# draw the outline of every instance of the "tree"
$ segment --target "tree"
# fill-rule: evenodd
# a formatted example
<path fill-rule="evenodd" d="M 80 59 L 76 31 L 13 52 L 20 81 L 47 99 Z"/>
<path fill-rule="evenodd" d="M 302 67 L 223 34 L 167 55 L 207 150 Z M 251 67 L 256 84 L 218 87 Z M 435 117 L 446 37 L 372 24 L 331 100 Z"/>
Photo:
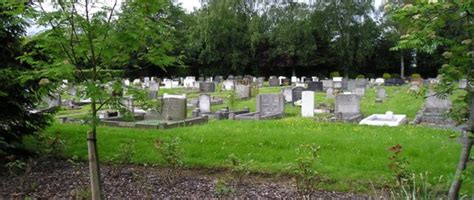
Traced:
<path fill-rule="evenodd" d="M 171 2 L 166 0 L 133 0 L 124 2 L 119 10 L 117 0 L 110 5 L 103 5 L 90 0 L 83 1 L 57 1 L 54 5 L 54 11 L 47 11 L 45 7 L 40 1 L 37 5 L 39 10 L 36 19 L 39 24 L 51 28 L 33 38 L 40 52 L 49 57 L 45 60 L 35 60 L 34 58 L 39 52 L 30 52 L 22 57 L 23 61 L 27 62 L 36 68 L 28 77 L 35 78 L 41 77 L 52 78 L 66 76 L 77 73 L 76 80 L 86 86 L 84 97 L 91 99 L 90 124 L 91 128 L 87 135 L 92 199 L 102 199 L 97 139 L 98 111 L 108 104 L 115 105 L 120 105 L 123 92 L 121 81 L 119 77 L 114 77 L 106 71 L 113 69 L 119 69 L 132 63 L 143 60 L 163 68 L 177 61 L 175 57 L 168 55 L 173 48 L 165 39 L 172 27 L 166 25 L 167 15 L 166 10 Z M 108 82 L 113 82 L 111 90 L 104 90 L 103 85 Z"/>
<path fill-rule="evenodd" d="M 18 154 L 23 151 L 21 141 L 24 136 L 34 134 L 48 125 L 51 119 L 51 114 L 54 109 L 37 111 L 33 111 L 35 107 L 47 93 L 49 88 L 39 86 L 47 81 L 40 78 L 25 80 L 20 78 L 26 71 L 31 69 L 30 66 L 20 63 L 16 58 L 21 55 L 22 51 L 23 36 L 25 35 L 25 28 L 28 24 L 20 15 L 28 13 L 29 6 L 26 2 L 16 1 L 8 1 L 0 3 L 0 44 L 0 61 L 0 81 L 2 84 L 0 86 L 0 109 L 0 135 L 0 162 L 7 155 Z"/>
<path fill-rule="evenodd" d="M 439 71 L 441 77 L 441 81 L 435 89 L 437 92 L 438 96 L 445 97 L 460 89 L 465 90 L 465 95 L 461 100 L 456 102 L 458 109 L 453 111 L 459 123 L 467 123 L 468 127 L 464 131 L 461 137 L 463 145 L 457 170 L 450 188 L 448 196 L 449 199 L 457 199 L 462 182 L 462 174 L 470 158 L 469 157 L 473 143 L 474 119 L 474 66 L 473 68 L 474 54 L 473 34 L 474 28 L 474 2 L 470 1 L 421 1 L 414 4 L 406 4 L 394 14 L 394 19 L 407 29 L 407 33 L 401 36 L 400 40 L 393 50 L 408 49 L 415 48 L 422 52 L 433 53 L 440 50 L 444 52 L 445 63 Z M 459 88 L 456 82 L 462 78 L 467 79 L 468 83 L 466 88 Z"/>

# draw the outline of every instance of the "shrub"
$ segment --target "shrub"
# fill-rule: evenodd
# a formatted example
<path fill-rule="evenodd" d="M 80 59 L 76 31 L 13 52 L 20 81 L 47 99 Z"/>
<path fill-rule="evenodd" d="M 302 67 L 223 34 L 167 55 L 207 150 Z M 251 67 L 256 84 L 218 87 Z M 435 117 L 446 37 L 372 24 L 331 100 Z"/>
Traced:
<path fill-rule="evenodd" d="M 165 161 L 168 166 L 168 168 L 165 177 L 165 183 L 170 187 L 172 187 L 175 183 L 180 174 L 180 170 L 183 165 L 182 158 L 183 151 L 179 148 L 180 140 L 181 142 L 180 138 L 174 138 L 169 142 L 164 142 L 161 140 L 156 140 L 155 146 L 157 149 L 159 153 Z"/>
<path fill-rule="evenodd" d="M 298 191 L 301 195 L 306 196 L 312 193 L 316 184 L 317 178 L 316 176 L 318 173 L 314 168 L 317 158 L 319 157 L 318 152 L 320 147 L 313 144 L 311 145 L 302 145 L 296 150 L 298 156 L 294 164 L 290 167 L 296 176 L 295 178 L 296 182 L 296 186 Z"/>
<path fill-rule="evenodd" d="M 335 72 L 331 72 L 330 75 L 331 78 L 336 77 L 340 77 L 340 73 L 337 71 L 333 71 Z"/>
<path fill-rule="evenodd" d="M 421 75 L 416 73 L 415 73 L 411 75 L 411 79 L 414 80 L 420 80 L 421 79 Z"/>
<path fill-rule="evenodd" d="M 392 73 L 394 74 L 391 74 L 391 78 L 397 78 L 398 79 L 402 77 L 398 74 L 396 73 Z"/>
<path fill-rule="evenodd" d="M 384 79 L 390 79 L 391 77 L 392 76 L 388 73 L 384 73 L 383 76 Z"/>
<path fill-rule="evenodd" d="M 365 78 L 365 76 L 361 74 L 360 74 L 356 76 L 356 78 L 363 79 Z"/>

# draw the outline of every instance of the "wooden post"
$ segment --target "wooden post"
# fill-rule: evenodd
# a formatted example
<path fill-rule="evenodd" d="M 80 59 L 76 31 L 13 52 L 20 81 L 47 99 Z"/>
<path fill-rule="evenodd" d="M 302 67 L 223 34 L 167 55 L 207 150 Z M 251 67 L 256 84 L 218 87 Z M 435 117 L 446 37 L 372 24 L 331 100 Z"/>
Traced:
<path fill-rule="evenodd" d="M 92 199 L 95 200 L 101 200 L 102 198 L 101 191 L 100 172 L 98 160 L 97 146 L 96 141 L 96 136 L 93 131 L 89 131 L 87 135 L 88 152 L 89 166 L 90 175 L 91 189 Z"/>

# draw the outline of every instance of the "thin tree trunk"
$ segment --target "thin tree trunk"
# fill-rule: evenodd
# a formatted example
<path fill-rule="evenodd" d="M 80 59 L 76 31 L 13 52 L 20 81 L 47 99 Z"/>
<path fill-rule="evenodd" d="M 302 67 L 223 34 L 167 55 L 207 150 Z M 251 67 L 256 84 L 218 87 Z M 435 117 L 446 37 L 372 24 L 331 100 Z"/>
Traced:
<path fill-rule="evenodd" d="M 404 62 L 404 58 L 403 53 L 400 58 L 400 68 L 401 66 L 400 71 L 400 75 L 403 80 L 405 77 L 405 69 Z"/>
<path fill-rule="evenodd" d="M 458 200 L 459 193 L 462 183 L 462 174 L 465 169 L 468 162 L 470 158 L 470 154 L 472 146 L 474 143 L 474 139 L 472 138 L 474 122 L 474 96 L 473 92 L 470 92 L 471 97 L 470 102 L 470 118 L 468 123 L 468 127 L 464 131 L 461 139 L 463 144 L 463 149 L 462 147 L 460 158 L 456 172 L 448 194 L 448 199 L 453 200 Z"/>
<path fill-rule="evenodd" d="M 92 104 L 91 106 L 93 119 L 92 117 L 92 131 L 89 131 L 88 134 L 87 138 L 88 142 L 88 153 L 89 165 L 90 177 L 91 189 L 92 199 L 94 200 L 98 200 L 103 199 L 101 191 L 102 191 L 101 185 L 100 170 L 99 159 L 97 145 L 97 139 L 96 135 L 97 129 L 97 115 L 96 104 L 95 100 L 92 100 Z"/>

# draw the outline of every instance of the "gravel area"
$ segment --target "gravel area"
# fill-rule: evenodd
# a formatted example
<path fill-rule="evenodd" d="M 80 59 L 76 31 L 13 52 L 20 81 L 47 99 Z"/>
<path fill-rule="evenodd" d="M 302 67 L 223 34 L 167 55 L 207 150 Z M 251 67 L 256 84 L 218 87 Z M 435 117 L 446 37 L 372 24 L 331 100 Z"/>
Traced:
<path fill-rule="evenodd" d="M 290 178 L 276 178 L 257 176 L 251 176 L 247 178 L 240 184 L 235 183 L 225 171 L 213 170 L 181 170 L 179 175 L 170 183 L 165 175 L 168 169 L 156 167 L 148 167 L 132 165 L 102 165 L 103 188 L 106 199 L 142 199 L 146 198 L 157 199 L 204 199 L 216 198 L 233 199 L 264 199 L 287 198 L 303 198 L 296 190 Z M 86 163 L 77 163 L 56 160 L 39 163 L 28 173 L 15 176 L 9 176 L 4 173 L 0 175 L 0 199 L 23 199 L 27 197 L 38 199 L 63 199 L 67 198 L 86 199 L 90 198 L 88 172 L 88 167 Z M 310 195 L 310 199 L 368 199 L 368 197 L 353 194 L 328 191 L 315 191 Z"/>

